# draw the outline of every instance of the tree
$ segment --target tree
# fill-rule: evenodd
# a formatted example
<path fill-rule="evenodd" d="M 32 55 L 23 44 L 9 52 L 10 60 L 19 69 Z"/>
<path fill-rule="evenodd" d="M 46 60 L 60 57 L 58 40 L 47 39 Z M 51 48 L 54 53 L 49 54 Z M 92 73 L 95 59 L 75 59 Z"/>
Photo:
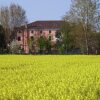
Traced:
<path fill-rule="evenodd" d="M 67 54 L 68 54 L 69 50 L 72 48 L 73 44 L 73 39 L 74 41 L 72 31 L 73 24 L 69 22 L 65 21 L 64 21 L 61 28 L 62 37 L 62 41 L 63 45 L 62 45 L 64 48 Z"/>
<path fill-rule="evenodd" d="M 96 25 L 97 27 L 96 23 L 97 25 L 96 19 L 97 19 L 99 18 L 100 20 L 100 10 L 99 12 L 100 8 L 100 0 L 72 0 L 72 3 L 71 8 L 69 12 L 66 16 L 63 17 L 68 21 L 80 24 L 81 25 L 82 33 L 84 33 L 84 37 L 85 43 L 86 52 L 88 55 L 89 51 L 89 44 L 90 46 L 89 42 L 90 40 L 89 36 L 90 37 L 89 35 L 91 35 L 91 31 L 97 31 L 97 29 Z"/>
<path fill-rule="evenodd" d="M 30 54 L 31 52 L 32 54 L 34 42 L 34 37 L 29 37 L 28 42 Z"/>
<path fill-rule="evenodd" d="M 58 31 L 57 31 L 55 35 L 56 39 L 56 48 L 58 51 L 58 53 L 63 54 L 64 53 L 64 49 L 62 45 L 62 34 L 60 30 Z M 63 53 L 62 51 L 63 48 Z"/>
<path fill-rule="evenodd" d="M 5 33 L 6 40 L 6 44 L 8 44 L 10 40 L 10 36 L 14 33 L 11 32 L 15 30 L 14 29 L 15 27 L 19 27 L 27 22 L 26 14 L 24 9 L 19 5 L 13 4 L 12 4 L 8 7 L 1 7 L 0 12 L 0 22 L 3 27 L 6 34 Z"/>
<path fill-rule="evenodd" d="M 0 10 L 0 22 L 3 27 L 5 32 L 4 31 L 6 39 L 6 43 L 10 42 L 9 41 L 10 34 L 9 25 L 9 11 L 8 7 L 2 7 Z"/>
<path fill-rule="evenodd" d="M 4 49 L 6 49 L 6 45 L 5 36 L 5 32 L 2 26 L 0 24 L 0 53 L 4 53 Z"/>
<path fill-rule="evenodd" d="M 21 53 L 19 52 L 21 48 L 20 49 L 20 45 L 17 40 L 13 40 L 10 45 L 10 49 L 12 54 L 14 54 Z"/>
<path fill-rule="evenodd" d="M 46 48 L 46 37 L 44 36 L 40 36 L 38 40 L 39 48 L 40 48 L 40 52 L 41 54 L 45 52 L 43 52 Z"/>
<path fill-rule="evenodd" d="M 46 48 L 45 46 L 47 52 L 45 53 L 50 54 L 51 52 L 51 39 L 49 38 L 50 39 L 46 39 L 45 44 Z"/>
<path fill-rule="evenodd" d="M 38 40 L 38 45 L 40 50 L 40 54 L 46 53 L 44 54 L 50 54 L 51 52 L 51 37 L 49 35 L 49 38 L 45 37 L 45 35 L 43 35 L 39 37 Z"/>
<path fill-rule="evenodd" d="M 25 10 L 19 5 L 13 4 L 11 4 L 9 8 L 10 18 L 10 28 L 13 29 L 15 27 L 20 27 L 22 25 L 26 24 L 27 21 L 26 14 Z"/>

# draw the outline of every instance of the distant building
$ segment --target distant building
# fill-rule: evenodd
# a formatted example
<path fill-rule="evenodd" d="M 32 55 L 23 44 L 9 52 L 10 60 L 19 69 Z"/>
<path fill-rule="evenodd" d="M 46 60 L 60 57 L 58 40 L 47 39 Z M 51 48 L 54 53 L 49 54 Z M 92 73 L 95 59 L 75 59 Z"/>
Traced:
<path fill-rule="evenodd" d="M 16 33 L 16 39 L 19 43 L 23 49 L 25 53 L 29 53 L 29 50 L 28 39 L 34 37 L 36 39 L 42 35 L 43 35 L 47 38 L 51 37 L 51 41 L 54 42 L 56 42 L 56 37 L 55 36 L 57 31 L 59 31 L 61 27 L 63 21 L 36 21 L 34 22 L 33 22 L 24 26 L 21 26 L 19 29 L 18 27 L 16 31 L 17 35 Z M 36 48 L 38 48 L 37 45 Z"/>

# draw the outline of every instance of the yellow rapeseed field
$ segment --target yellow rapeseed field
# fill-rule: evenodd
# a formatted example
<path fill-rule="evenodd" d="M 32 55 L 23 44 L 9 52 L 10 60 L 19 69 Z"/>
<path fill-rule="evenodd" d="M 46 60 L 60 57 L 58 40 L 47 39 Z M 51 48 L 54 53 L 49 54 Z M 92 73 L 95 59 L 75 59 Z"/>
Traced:
<path fill-rule="evenodd" d="M 74 55 L 75 56 L 68 55 L 70 56 L 58 55 L 39 56 L 30 55 L 1 55 L 0 58 L 0 100 L 100 100 L 100 56 L 88 56 Z"/>

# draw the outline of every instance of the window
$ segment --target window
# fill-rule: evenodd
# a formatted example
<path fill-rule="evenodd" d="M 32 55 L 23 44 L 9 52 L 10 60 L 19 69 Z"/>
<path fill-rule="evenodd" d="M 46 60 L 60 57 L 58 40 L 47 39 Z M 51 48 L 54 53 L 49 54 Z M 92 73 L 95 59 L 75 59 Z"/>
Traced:
<path fill-rule="evenodd" d="M 18 41 L 21 41 L 21 37 L 18 37 Z"/>
<path fill-rule="evenodd" d="M 33 29 L 31 32 L 32 33 L 34 33 Z"/>
<path fill-rule="evenodd" d="M 42 30 L 39 32 L 42 33 Z"/>
<path fill-rule="evenodd" d="M 21 33 L 21 30 L 19 30 L 18 33 Z"/>
<path fill-rule="evenodd" d="M 49 30 L 49 33 L 51 33 L 51 30 Z"/>
<path fill-rule="evenodd" d="M 34 37 L 33 36 L 30 37 L 32 41 L 33 39 L 34 41 Z"/>
<path fill-rule="evenodd" d="M 61 38 L 61 32 L 60 31 L 56 31 L 55 37 L 57 38 Z"/>

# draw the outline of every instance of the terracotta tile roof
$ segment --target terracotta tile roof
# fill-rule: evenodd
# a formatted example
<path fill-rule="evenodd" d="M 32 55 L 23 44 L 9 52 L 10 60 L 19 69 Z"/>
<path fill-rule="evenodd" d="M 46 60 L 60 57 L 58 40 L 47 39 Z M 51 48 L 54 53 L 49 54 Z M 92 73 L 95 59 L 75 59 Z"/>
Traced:
<path fill-rule="evenodd" d="M 63 22 L 62 20 L 53 20 L 55 21 L 51 20 L 49 21 L 37 21 L 30 23 L 26 25 L 24 25 L 20 27 L 16 27 L 15 30 L 19 30 L 22 29 L 22 30 L 26 28 L 30 29 L 28 28 L 34 28 L 47 29 L 59 29 L 61 26 Z"/>
<path fill-rule="evenodd" d="M 27 25 L 28 28 L 33 27 L 45 28 L 50 29 L 60 28 L 63 22 L 64 21 L 57 20 L 59 21 L 36 21 L 31 23 Z"/>

